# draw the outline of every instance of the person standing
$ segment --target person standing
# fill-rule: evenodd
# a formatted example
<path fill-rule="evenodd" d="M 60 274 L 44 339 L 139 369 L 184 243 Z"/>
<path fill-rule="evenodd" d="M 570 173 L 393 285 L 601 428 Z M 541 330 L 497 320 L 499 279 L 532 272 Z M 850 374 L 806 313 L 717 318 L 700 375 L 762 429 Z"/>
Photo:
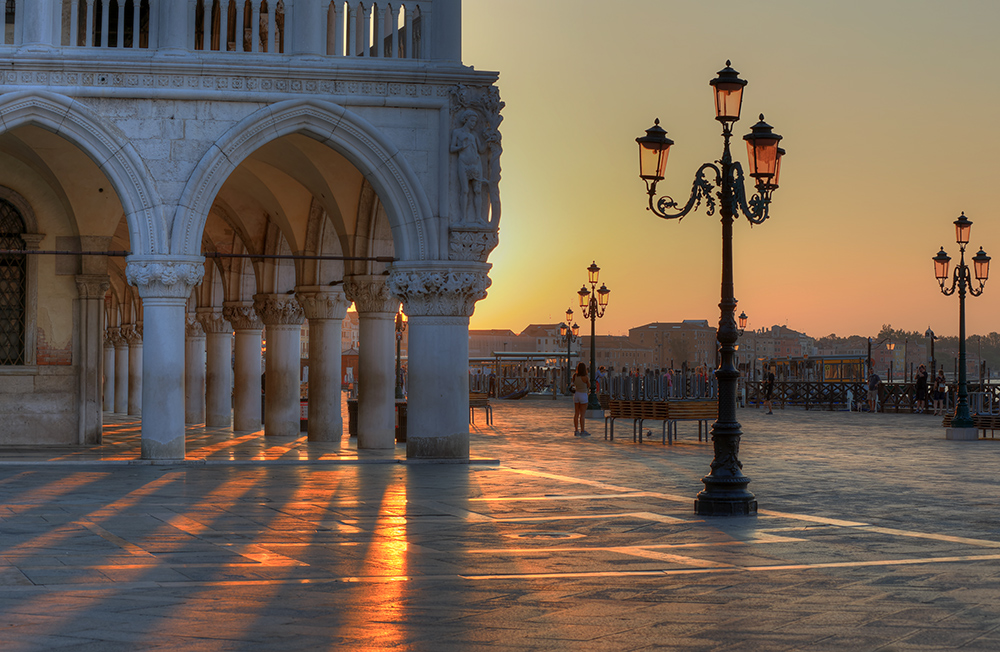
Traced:
<path fill-rule="evenodd" d="M 868 395 L 869 411 L 873 413 L 877 411 L 878 398 L 879 394 L 879 387 L 881 383 L 881 380 L 872 367 L 868 381 Z"/>
<path fill-rule="evenodd" d="M 928 374 L 925 365 L 921 364 L 918 368 L 915 390 L 916 410 L 917 413 L 923 413 L 926 408 L 926 404 L 928 385 Z"/>
<path fill-rule="evenodd" d="M 934 415 L 939 416 L 944 416 L 944 402 L 946 390 L 946 382 L 943 369 L 939 369 L 933 384 L 932 393 L 934 404 Z"/>
<path fill-rule="evenodd" d="M 773 414 L 772 407 L 772 398 L 775 380 L 775 376 L 773 372 L 773 369 L 769 368 L 764 385 L 764 406 L 768 409 L 766 414 L 770 415 Z"/>
<path fill-rule="evenodd" d="M 588 404 L 589 378 L 585 362 L 580 362 L 573 376 L 572 381 L 574 392 L 573 396 L 574 408 L 574 436 L 583 437 L 590 435 L 585 429 L 585 412 Z"/>

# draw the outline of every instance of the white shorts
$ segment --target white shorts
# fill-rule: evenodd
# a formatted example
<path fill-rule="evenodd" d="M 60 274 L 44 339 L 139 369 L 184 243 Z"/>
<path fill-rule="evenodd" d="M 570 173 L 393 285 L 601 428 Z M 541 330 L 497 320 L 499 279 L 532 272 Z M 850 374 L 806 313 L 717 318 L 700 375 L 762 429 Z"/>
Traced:
<path fill-rule="evenodd" d="M 588 394 L 585 392 L 575 392 L 573 397 L 574 403 L 580 403 L 584 404 L 588 403 Z"/>

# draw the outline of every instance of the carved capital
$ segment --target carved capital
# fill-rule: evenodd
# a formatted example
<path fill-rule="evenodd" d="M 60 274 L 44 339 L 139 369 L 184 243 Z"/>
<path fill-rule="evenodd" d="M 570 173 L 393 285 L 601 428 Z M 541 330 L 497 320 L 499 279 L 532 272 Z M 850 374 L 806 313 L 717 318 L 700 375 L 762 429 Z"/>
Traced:
<path fill-rule="evenodd" d="M 486 297 L 491 281 L 488 275 L 490 265 L 472 263 L 443 265 L 439 264 L 410 264 L 394 264 L 389 279 L 389 289 L 403 300 L 406 314 L 410 316 L 453 316 L 468 317 L 473 314 L 476 302 Z"/>
<path fill-rule="evenodd" d="M 261 330 L 264 326 L 257 314 L 252 304 L 248 303 L 226 302 L 223 307 L 223 317 L 232 324 L 234 330 L 238 331 L 245 330 Z"/>
<path fill-rule="evenodd" d="M 118 348 L 126 346 L 126 342 L 121 333 L 121 329 L 118 327 L 113 327 L 106 330 L 105 344 L 114 348 Z"/>
<path fill-rule="evenodd" d="M 192 288 L 201 283 L 204 275 L 204 262 L 188 261 L 154 260 L 129 260 L 126 267 L 126 277 L 129 283 L 137 288 L 140 296 L 144 299 L 151 298 L 188 298 Z"/>
<path fill-rule="evenodd" d="M 449 260 L 456 261 L 486 262 L 490 254 L 499 245 L 499 236 L 497 231 L 491 228 L 463 228 L 452 226 L 449 231 Z"/>
<path fill-rule="evenodd" d="M 226 319 L 222 311 L 211 308 L 198 308 L 196 311 L 196 319 L 201 325 L 205 333 L 232 333 L 233 329 L 231 325 Z"/>
<path fill-rule="evenodd" d="M 292 325 L 302 325 L 304 318 L 302 307 L 293 295 L 259 294 L 254 296 L 253 308 L 265 326 Z"/>
<path fill-rule="evenodd" d="M 110 286 L 110 277 L 107 275 L 77 275 L 75 278 L 78 289 L 80 299 L 103 299 Z"/>
<path fill-rule="evenodd" d="M 126 324 L 121 327 L 121 336 L 130 347 L 140 345 L 142 344 L 142 334 L 135 324 Z"/>
<path fill-rule="evenodd" d="M 345 318 L 350 303 L 343 290 L 319 286 L 303 286 L 296 289 L 296 296 L 303 309 L 305 318 L 311 320 L 328 320 L 332 319 L 341 320 Z"/>
<path fill-rule="evenodd" d="M 388 286 L 388 277 L 384 275 L 353 275 L 345 278 L 344 289 L 347 297 L 355 303 L 356 308 L 359 313 L 396 313 L 400 302 L 399 298 L 393 295 Z"/>
<path fill-rule="evenodd" d="M 197 319 L 195 314 L 191 313 L 186 313 L 185 334 L 186 339 L 196 339 L 205 337 L 205 332 Z"/>

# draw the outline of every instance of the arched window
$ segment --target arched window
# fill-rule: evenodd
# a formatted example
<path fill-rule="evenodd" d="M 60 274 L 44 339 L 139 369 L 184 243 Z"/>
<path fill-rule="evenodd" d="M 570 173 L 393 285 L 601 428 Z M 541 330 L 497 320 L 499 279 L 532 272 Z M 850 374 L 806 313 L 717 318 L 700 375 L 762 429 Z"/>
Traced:
<path fill-rule="evenodd" d="M 2 254 L 0 258 L 0 365 L 25 365 L 25 324 L 27 275 L 26 270 L 26 256 L 22 254 Z M 26 246 L 22 235 L 25 231 L 25 223 L 18 209 L 8 201 L 0 199 L 0 250 L 24 251 Z"/>

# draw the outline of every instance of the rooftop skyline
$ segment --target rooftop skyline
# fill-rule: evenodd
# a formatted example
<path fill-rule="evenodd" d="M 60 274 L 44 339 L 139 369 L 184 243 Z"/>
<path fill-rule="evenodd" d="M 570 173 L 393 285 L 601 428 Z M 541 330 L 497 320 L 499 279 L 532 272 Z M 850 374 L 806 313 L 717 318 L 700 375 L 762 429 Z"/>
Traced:
<path fill-rule="evenodd" d="M 662 222 L 649 212 L 634 140 L 658 118 L 675 143 L 660 191 L 686 201 L 696 168 L 721 156 L 722 142 L 708 83 L 729 58 L 746 81 L 741 119 L 735 126 L 733 156 L 747 165 L 742 138 L 761 112 L 782 137 L 787 156 L 768 222 L 752 229 L 745 219 L 734 226 L 735 292 L 754 329 L 777 323 L 815 335 L 876 334 L 883 325 L 955 336 L 958 329 L 958 299 L 941 296 L 930 260 L 941 246 L 958 262 L 952 222 L 963 211 L 974 222 L 968 255 L 982 247 L 995 256 L 1000 250 L 1000 234 L 989 186 L 999 136 L 987 126 L 1000 95 L 992 70 L 1000 47 L 990 32 L 1000 17 L 1000 5 L 984 1 L 883 0 L 879 2 L 802 3 L 791 0 L 714 4 L 632 0 L 609 11 L 603 2 L 464 1 L 464 60 L 480 69 L 498 70 L 505 107 L 501 244 L 491 257 L 493 285 L 471 319 L 471 329 L 561 320 L 568 306 L 579 314 L 577 294 L 594 259 L 612 295 L 597 333 L 620 333 L 637 324 L 695 318 L 717 325 L 721 258 L 720 218 L 701 211 L 678 222 Z M 969 333 L 996 331 L 1000 291 L 991 281 L 982 297 L 967 302 Z"/>

